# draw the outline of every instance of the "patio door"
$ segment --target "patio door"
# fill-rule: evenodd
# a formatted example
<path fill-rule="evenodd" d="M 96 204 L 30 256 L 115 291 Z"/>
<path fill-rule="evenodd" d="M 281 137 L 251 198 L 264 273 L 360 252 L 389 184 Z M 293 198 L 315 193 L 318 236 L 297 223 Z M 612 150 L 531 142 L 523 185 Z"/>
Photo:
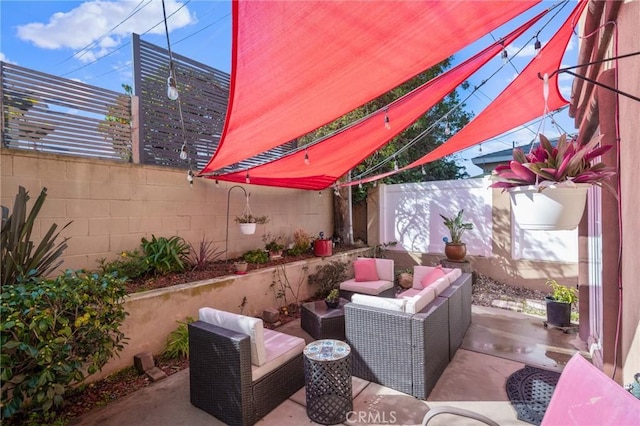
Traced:
<path fill-rule="evenodd" d="M 602 222 L 601 193 L 602 189 L 594 184 L 589 191 L 588 200 L 588 267 L 589 273 L 588 277 L 589 299 L 589 331 L 588 344 L 589 350 L 594 360 L 602 360 L 603 301 L 602 286 L 603 277 L 602 266 Z"/>

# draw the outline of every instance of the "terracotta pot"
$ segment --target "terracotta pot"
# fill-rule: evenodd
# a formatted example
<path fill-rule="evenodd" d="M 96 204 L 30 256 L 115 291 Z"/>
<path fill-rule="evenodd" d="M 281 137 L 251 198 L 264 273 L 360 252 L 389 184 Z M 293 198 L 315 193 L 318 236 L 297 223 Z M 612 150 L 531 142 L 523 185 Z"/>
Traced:
<path fill-rule="evenodd" d="M 466 243 L 446 243 L 445 248 L 445 254 L 448 260 L 456 262 L 462 262 L 466 255 Z"/>

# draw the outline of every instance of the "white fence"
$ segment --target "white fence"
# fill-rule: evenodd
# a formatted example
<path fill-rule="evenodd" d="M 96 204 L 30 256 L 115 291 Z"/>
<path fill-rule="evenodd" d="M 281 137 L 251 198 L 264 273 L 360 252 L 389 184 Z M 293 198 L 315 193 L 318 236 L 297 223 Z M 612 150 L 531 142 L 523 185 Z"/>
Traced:
<path fill-rule="evenodd" d="M 444 247 L 443 237 L 451 238 L 439 215 L 454 216 L 463 208 L 465 221 L 472 222 L 475 228 L 464 233 L 463 240 L 467 246 L 467 255 L 493 257 L 494 227 L 499 226 L 493 216 L 493 196 L 508 197 L 489 188 L 490 181 L 486 178 L 391 185 L 380 185 L 379 193 L 380 201 L 379 207 L 380 243 L 396 241 L 398 244 L 390 250 L 426 253 L 443 253 Z M 578 230 L 564 231 L 526 231 L 521 229 L 511 219 L 511 256 L 513 260 L 524 260 L 574 263 L 578 261 Z"/>

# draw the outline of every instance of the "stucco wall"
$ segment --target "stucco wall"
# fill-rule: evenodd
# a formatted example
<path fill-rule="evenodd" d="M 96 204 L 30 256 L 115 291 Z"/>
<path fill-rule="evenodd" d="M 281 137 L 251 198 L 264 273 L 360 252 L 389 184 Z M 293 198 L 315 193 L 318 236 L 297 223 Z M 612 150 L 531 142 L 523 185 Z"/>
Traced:
<path fill-rule="evenodd" d="M 134 294 L 127 297 L 125 307 L 128 314 L 121 328 L 128 340 L 124 350 L 110 360 L 101 372 L 90 377 L 88 381 L 95 381 L 121 369 L 133 365 L 133 357 L 144 350 L 158 355 L 164 349 L 168 335 L 178 327 L 177 321 L 185 321 L 189 316 L 197 320 L 199 307 L 211 307 L 231 312 L 260 317 L 264 309 L 284 305 L 284 299 L 276 299 L 271 283 L 288 280 L 294 291 L 298 291 L 298 301 L 304 300 L 314 295 L 318 288 L 308 285 L 307 278 L 321 267 L 333 261 L 346 262 L 350 264 L 355 257 L 369 255 L 372 249 L 365 248 L 337 254 L 331 257 L 319 258 L 251 271 L 245 275 L 234 275 Z M 295 296 L 287 289 L 287 303 L 296 302 Z M 247 301 L 241 309 L 245 297 Z"/>
<path fill-rule="evenodd" d="M 640 286 L 637 281 L 640 276 L 640 263 L 637 258 L 640 251 L 640 221 L 637 216 L 640 209 L 640 191 L 638 187 L 638 172 L 640 164 L 640 102 L 619 95 L 620 115 L 619 121 L 620 131 L 620 163 L 622 248 L 621 270 L 622 294 L 622 311 L 621 342 L 623 383 L 631 383 L 635 374 L 640 372 Z M 620 35 L 618 41 L 618 54 L 640 51 L 640 1 L 626 2 L 621 6 L 617 27 Z M 637 56 L 632 58 L 617 60 L 619 89 L 624 92 L 636 95 L 640 94 L 640 60 Z"/>
<path fill-rule="evenodd" d="M 245 205 L 244 193 L 238 188 L 228 191 L 233 185 L 221 181 L 218 188 L 213 180 L 196 179 L 192 188 L 188 184 L 185 171 L 168 168 L 30 152 L 21 150 L 1 149 L 0 153 L 1 161 L 1 205 L 11 208 L 20 185 L 27 189 L 31 197 L 30 208 L 44 186 L 48 188 L 48 195 L 35 227 L 35 239 L 40 238 L 54 222 L 61 226 L 72 220 L 72 223 L 61 235 L 70 237 L 62 268 L 97 268 L 96 259 L 113 257 L 124 250 L 132 250 L 139 247 L 142 238 L 153 235 L 169 237 L 178 235 L 197 246 L 203 238 L 213 241 L 224 251 L 227 225 L 227 201 L 229 195 L 230 205 L 228 240 L 228 254 L 230 259 L 247 250 L 264 247 L 261 236 L 267 231 L 289 235 L 300 228 L 315 236 L 322 230 L 327 236 L 333 232 L 333 212 L 331 191 L 318 192 L 272 188 L 252 185 L 242 185 L 250 195 L 250 206 L 254 215 L 267 215 L 271 219 L 267 225 L 259 225 L 256 234 L 249 236 L 241 234 L 233 218 L 242 213 Z"/>

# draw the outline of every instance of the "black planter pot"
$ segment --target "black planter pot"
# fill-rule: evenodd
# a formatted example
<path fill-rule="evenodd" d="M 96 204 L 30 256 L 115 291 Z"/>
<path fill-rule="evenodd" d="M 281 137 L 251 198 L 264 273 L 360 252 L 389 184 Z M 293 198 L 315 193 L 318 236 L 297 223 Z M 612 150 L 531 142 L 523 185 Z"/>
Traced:
<path fill-rule="evenodd" d="M 333 309 L 337 308 L 339 304 L 339 300 L 333 301 L 329 301 L 325 299 L 325 304 L 326 304 L 328 308 Z"/>
<path fill-rule="evenodd" d="M 570 327 L 571 323 L 571 304 L 569 303 L 555 301 L 552 296 L 545 297 L 546 305 L 547 323 L 550 325 L 554 325 L 560 327 Z"/>

